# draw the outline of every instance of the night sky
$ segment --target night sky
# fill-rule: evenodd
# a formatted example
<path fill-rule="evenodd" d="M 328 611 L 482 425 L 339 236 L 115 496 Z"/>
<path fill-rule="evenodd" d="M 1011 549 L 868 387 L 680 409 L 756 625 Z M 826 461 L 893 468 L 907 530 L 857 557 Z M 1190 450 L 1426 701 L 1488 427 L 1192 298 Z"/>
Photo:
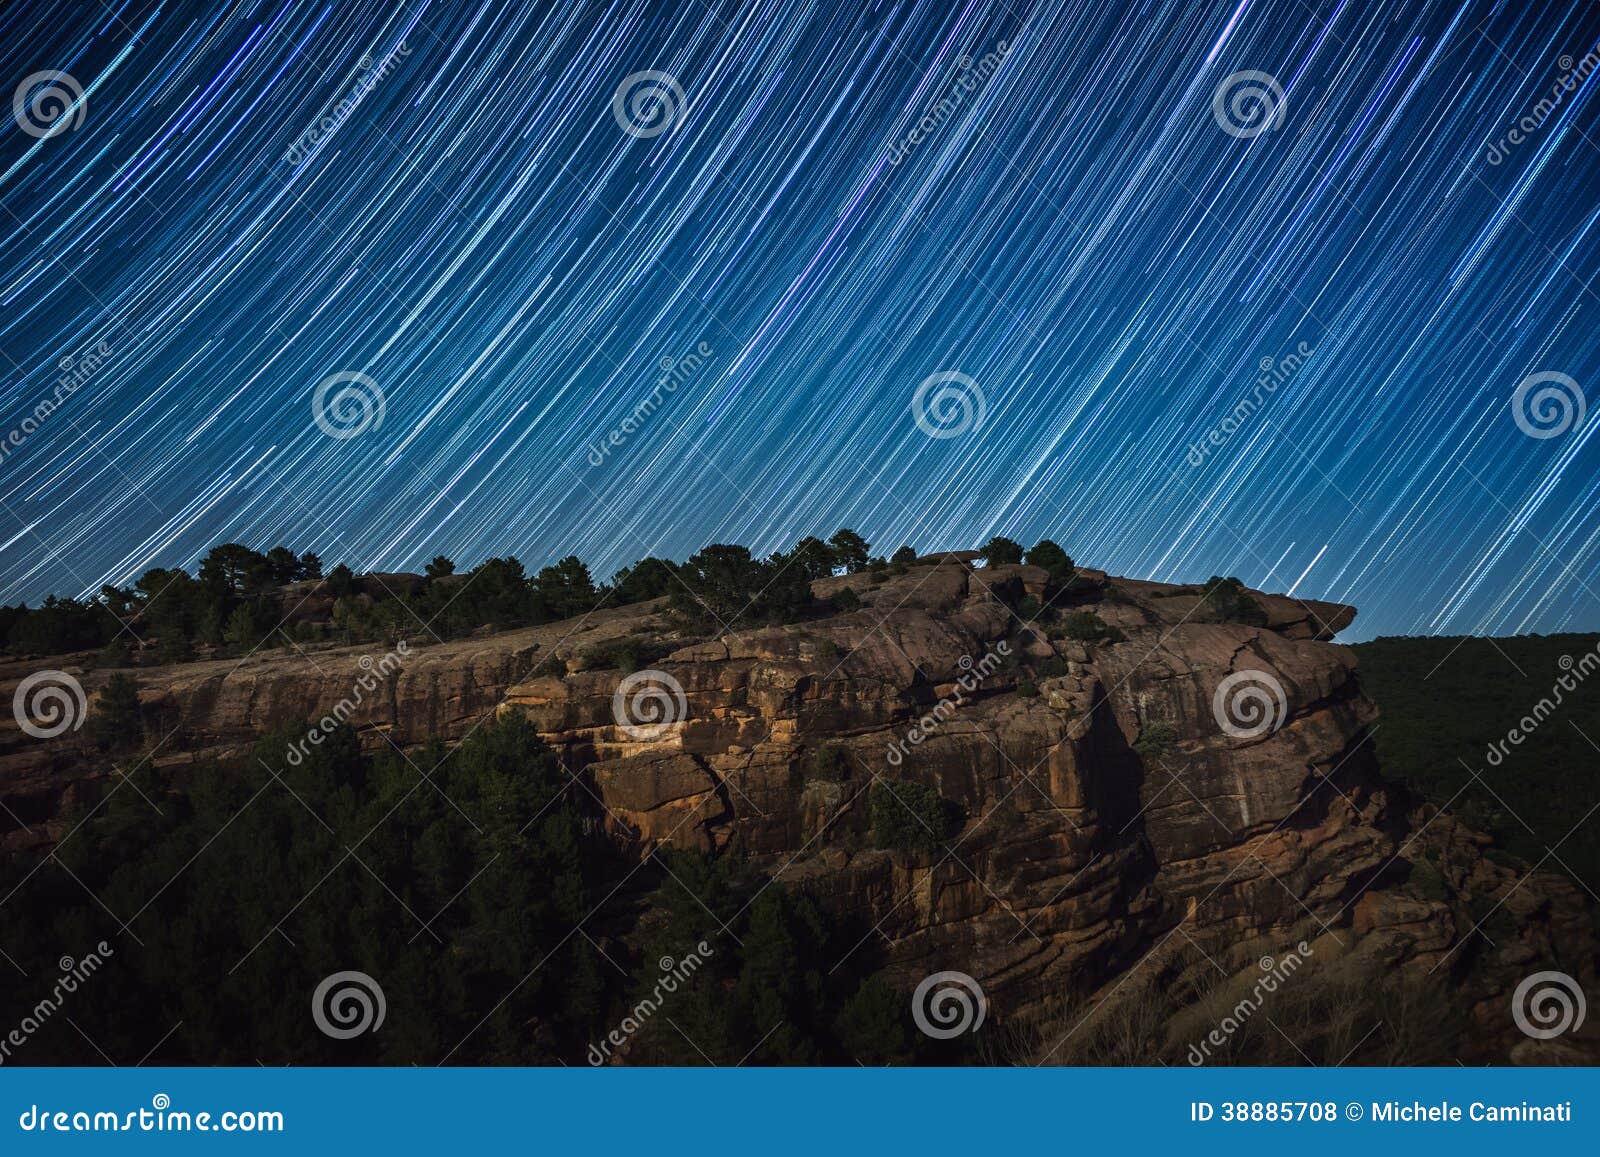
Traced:
<path fill-rule="evenodd" d="M 1168 581 L 1237 573 L 1251 586 L 1358 604 L 1355 638 L 1394 633 L 1508 633 L 1600 628 L 1596 425 L 1580 413 L 1599 376 L 1600 4 L 1576 3 L 1183 2 L 657 3 L 167 2 L 8 3 L 0 16 L 0 76 L 14 99 L 0 136 L 0 602 L 91 592 L 157 565 L 190 565 L 214 543 L 283 544 L 361 569 L 408 570 L 443 552 L 465 566 L 511 552 L 532 568 L 575 552 L 601 577 L 647 553 L 680 559 L 711 540 L 771 551 L 848 524 L 887 552 L 1051 536 L 1083 564 Z"/>

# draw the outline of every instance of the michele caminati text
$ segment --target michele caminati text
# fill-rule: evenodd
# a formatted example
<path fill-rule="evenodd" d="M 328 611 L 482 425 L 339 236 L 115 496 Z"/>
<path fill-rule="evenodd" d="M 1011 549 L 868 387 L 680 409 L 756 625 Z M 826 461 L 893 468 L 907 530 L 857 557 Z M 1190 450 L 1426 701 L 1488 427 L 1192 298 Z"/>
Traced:
<path fill-rule="evenodd" d="M 1547 1105 L 1537 1105 L 1524 1101 L 1514 1104 L 1498 1105 L 1475 1101 L 1465 1107 L 1447 1102 L 1426 1105 L 1419 1102 L 1390 1102 L 1371 1102 L 1370 1120 L 1380 1123 L 1421 1123 L 1458 1122 L 1464 1119 L 1477 1122 L 1519 1123 L 1571 1122 L 1571 1101 Z"/>

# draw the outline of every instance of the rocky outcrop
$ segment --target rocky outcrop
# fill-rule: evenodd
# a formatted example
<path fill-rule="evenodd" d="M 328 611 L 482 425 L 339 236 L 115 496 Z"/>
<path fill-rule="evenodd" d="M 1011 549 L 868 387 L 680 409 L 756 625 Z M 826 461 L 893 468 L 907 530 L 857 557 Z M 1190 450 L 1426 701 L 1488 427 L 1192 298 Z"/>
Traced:
<path fill-rule="evenodd" d="M 934 970 L 958 969 L 979 978 L 998 1017 L 1024 1016 L 1067 994 L 1113 993 L 1133 968 L 1161 973 L 1191 967 L 1194 953 L 1230 973 L 1306 939 L 1321 955 L 1457 976 L 1485 1011 L 1486 1032 L 1509 1048 L 1507 1017 L 1488 1014 L 1540 959 L 1585 960 L 1592 976 L 1594 943 L 1583 895 L 1561 876 L 1519 874 L 1474 854 L 1474 836 L 1448 817 L 1413 811 L 1382 782 L 1365 738 L 1376 710 L 1360 688 L 1353 653 L 1330 640 L 1355 617 L 1350 607 L 1255 593 L 1255 622 L 1222 621 L 1199 589 L 1082 573 L 1062 592 L 1035 566 L 976 567 L 971 552 L 931 556 L 897 572 L 820 580 L 819 597 L 853 592 L 858 608 L 802 623 L 685 640 L 647 673 L 585 668 L 597 642 L 673 631 L 660 606 L 644 603 L 570 622 L 443 644 L 419 630 L 395 663 L 377 646 L 273 654 L 137 672 L 161 762 L 237 752 L 270 726 L 314 719 L 341 704 L 370 745 L 458 739 L 496 711 L 524 710 L 574 773 L 586 777 L 600 828 L 631 857 L 665 844 L 716 850 L 736 845 L 762 868 L 861 923 L 865 949 L 907 987 Z M 19 824 L 6 837 L 13 846 L 49 839 L 48 817 L 85 768 L 81 744 L 36 742 L 13 729 L 0 736 L 0 784 Z M 909 781 L 936 789 L 954 818 L 933 851 L 877 847 L 873 809 L 896 806 L 895 786 Z M 1461 915 L 1488 908 L 1516 919 L 1519 933 L 1488 944 Z M 1442 895 L 1411 878 L 1423 861 L 1450 866 Z M 75 671 L 91 697 L 105 673 Z M 352 694 L 372 669 L 384 672 L 375 689 Z M 13 663 L 3 694 L 25 673 Z"/>

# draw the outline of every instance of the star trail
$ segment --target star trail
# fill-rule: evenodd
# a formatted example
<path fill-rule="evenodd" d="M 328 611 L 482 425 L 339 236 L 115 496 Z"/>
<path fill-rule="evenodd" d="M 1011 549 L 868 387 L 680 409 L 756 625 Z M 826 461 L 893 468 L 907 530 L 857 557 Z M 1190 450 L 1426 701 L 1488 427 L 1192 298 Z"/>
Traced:
<path fill-rule="evenodd" d="M 514 553 L 532 569 L 575 552 L 601 577 L 646 554 L 680 558 L 715 540 L 770 551 L 851 525 L 884 552 L 1052 537 L 1083 564 L 1172 582 L 1236 573 L 1251 586 L 1355 603 L 1364 612 L 1352 634 L 1547 632 L 1600 627 L 1600 481 L 1585 397 L 1597 381 L 1600 10 L 1591 4 L 1229 0 L 1225 3 L 719 3 L 128 3 L 12 3 L 0 18 L 0 79 L 13 97 L 0 142 L 0 602 L 91 593 L 157 566 L 192 566 L 214 543 L 283 544 L 361 569 L 408 570 L 443 552 L 465 564 Z"/>

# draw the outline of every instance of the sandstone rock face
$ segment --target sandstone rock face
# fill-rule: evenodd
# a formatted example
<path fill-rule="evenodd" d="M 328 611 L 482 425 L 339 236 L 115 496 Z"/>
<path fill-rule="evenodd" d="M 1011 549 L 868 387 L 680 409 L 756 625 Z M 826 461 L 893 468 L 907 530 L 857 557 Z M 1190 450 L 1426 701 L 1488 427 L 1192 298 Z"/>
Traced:
<path fill-rule="evenodd" d="M 691 639 L 639 676 L 544 661 L 634 633 L 670 631 L 657 604 L 639 604 L 575 621 L 441 645 L 420 630 L 396 665 L 384 666 L 378 645 L 140 670 L 141 698 L 165 740 L 155 758 L 167 762 L 238 751 L 268 726 L 315 719 L 349 698 L 365 654 L 387 675 L 348 715 L 370 745 L 458 739 L 496 711 L 523 710 L 591 791 L 598 823 L 624 853 L 641 857 L 660 845 L 743 850 L 768 872 L 859 921 L 893 981 L 909 987 L 933 971 L 958 969 L 979 979 L 997 1017 L 1023 1017 L 1064 996 L 1115 992 L 1131 970 L 1180 970 L 1187 947 L 1231 973 L 1306 939 L 1324 959 L 1346 957 L 1455 977 L 1481 1003 L 1486 1039 L 1507 1050 L 1516 1035 L 1501 1006 L 1515 981 L 1548 958 L 1595 960 L 1585 897 L 1561 876 L 1522 876 L 1472 853 L 1474 835 L 1446 816 L 1407 813 L 1380 778 L 1364 735 L 1377 713 L 1360 687 L 1352 652 L 1329 641 L 1355 617 L 1352 608 L 1259 594 L 1265 625 L 1218 621 L 1197 590 L 1084 572 L 1052 608 L 1068 620 L 1039 615 L 1049 576 L 1034 566 L 975 567 L 972 551 L 925 557 L 894 576 L 861 574 L 818 581 L 820 598 L 852 589 L 861 609 L 800 624 Z M 23 737 L 9 718 L 0 739 L 0 796 L 22 821 L 46 821 L 85 769 L 82 748 Z M 934 787 L 960 817 L 937 851 L 894 851 L 874 846 L 873 786 L 908 781 Z M 1482 944 L 1451 910 L 1461 897 L 1502 908 L 1518 922 L 1519 935 Z M 1406 881 L 1422 849 L 1462 867 L 1442 900 Z M 6 835 L 13 848 L 49 838 L 48 822 Z M 5 696 L 30 667 L 0 669 Z M 91 698 L 105 673 L 77 672 Z M 1084 630 L 1085 611 L 1114 632 Z"/>

